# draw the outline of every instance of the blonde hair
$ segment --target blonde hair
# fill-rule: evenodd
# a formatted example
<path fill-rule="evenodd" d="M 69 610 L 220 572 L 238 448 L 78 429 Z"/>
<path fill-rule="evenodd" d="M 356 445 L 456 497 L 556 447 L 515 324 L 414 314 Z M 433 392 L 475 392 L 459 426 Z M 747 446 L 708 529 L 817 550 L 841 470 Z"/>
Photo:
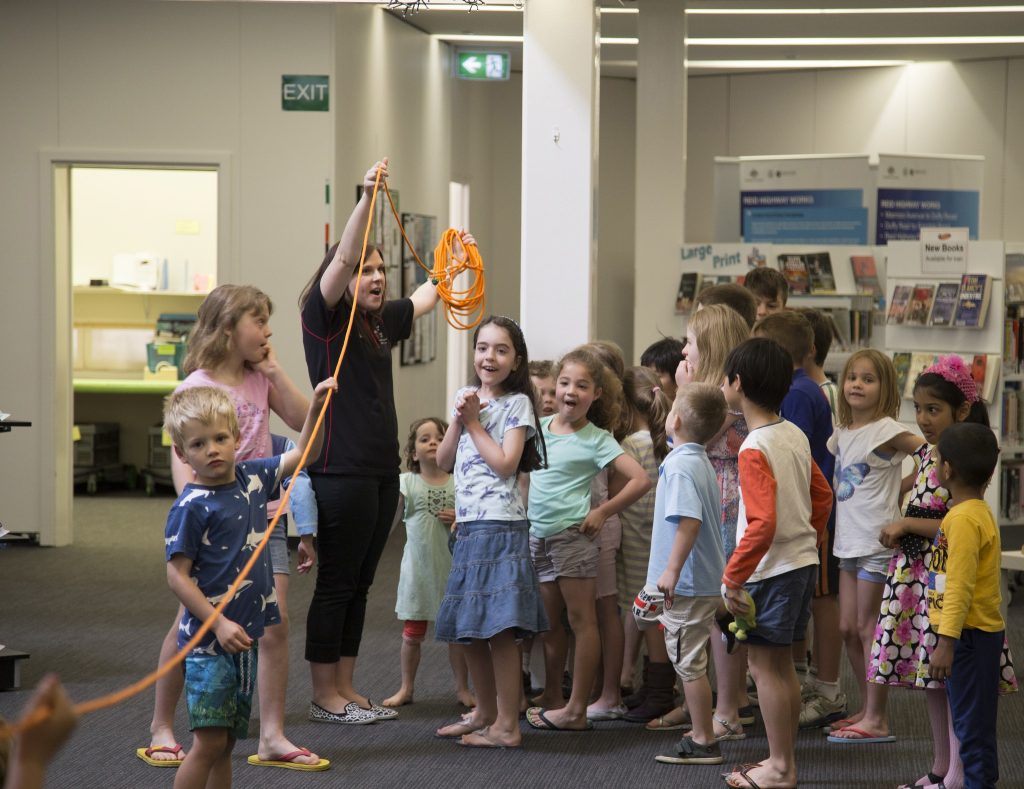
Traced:
<path fill-rule="evenodd" d="M 873 367 L 879 379 L 880 395 L 875 411 L 870 418 L 872 422 L 886 416 L 896 419 L 900 410 L 901 394 L 897 386 L 897 374 L 891 359 L 886 355 L 875 349 L 862 349 L 852 353 L 844 366 L 838 388 L 839 394 L 837 411 L 839 426 L 848 427 L 853 423 L 852 410 L 845 396 L 845 382 L 854 363 L 866 358 Z"/>
<path fill-rule="evenodd" d="M 720 387 L 710 383 L 694 382 L 681 388 L 672 406 L 672 413 L 680 418 L 684 432 L 698 444 L 705 444 L 719 432 L 726 417 L 727 405 Z"/>
<path fill-rule="evenodd" d="M 618 397 L 619 415 L 614 424 L 605 427 L 620 443 L 629 433 L 628 426 L 629 416 L 626 412 L 626 405 L 622 391 L 626 368 L 623 351 L 620 346 L 613 342 L 604 340 L 593 340 L 579 347 L 592 352 L 616 379 L 619 384 L 619 393 Z M 606 388 L 604 396 L 611 396 Z"/>
<path fill-rule="evenodd" d="M 198 319 L 189 337 L 187 353 L 183 365 L 184 371 L 187 375 L 198 369 L 215 369 L 228 358 L 230 350 L 229 334 L 246 314 L 252 313 L 258 315 L 265 314 L 269 317 L 273 311 L 273 305 L 269 297 L 255 286 L 224 284 L 211 291 L 200 306 L 198 312 Z"/>
<path fill-rule="evenodd" d="M 641 430 L 641 421 L 645 422 L 650 433 L 654 454 L 659 463 L 668 454 L 665 426 L 666 418 L 672 405 L 668 395 L 661 390 L 658 375 L 648 367 L 630 367 L 626 372 L 623 383 L 624 402 L 623 419 L 627 427 L 626 436 Z"/>
<path fill-rule="evenodd" d="M 621 423 L 622 384 L 609 368 L 589 346 L 581 346 L 564 355 L 557 365 L 557 379 L 565 365 L 572 363 L 579 364 L 585 368 L 597 387 L 601 389 L 601 395 L 593 401 L 587 413 L 587 419 L 599 427 L 610 432 Z"/>
<path fill-rule="evenodd" d="M 417 435 L 419 428 L 426 424 L 431 423 L 436 427 L 443 438 L 448 428 L 448 424 L 442 419 L 435 417 L 427 417 L 415 420 L 411 425 L 404 452 L 404 457 L 408 470 L 414 473 L 419 474 L 421 470 L 419 462 L 415 458 L 415 452 Z"/>
<path fill-rule="evenodd" d="M 692 330 L 695 337 L 699 356 L 699 362 L 695 380 L 701 382 L 720 386 L 724 376 L 726 358 L 732 350 L 750 337 L 750 328 L 740 314 L 733 309 L 722 304 L 713 304 L 702 308 L 690 316 L 688 328 Z"/>
<path fill-rule="evenodd" d="M 184 451 L 184 433 L 187 422 L 196 421 L 209 427 L 219 420 L 224 420 L 228 428 L 237 440 L 241 436 L 235 406 L 226 391 L 218 387 L 205 386 L 180 389 L 171 394 L 165 401 L 163 429 L 170 435 L 174 444 L 179 450 Z"/>

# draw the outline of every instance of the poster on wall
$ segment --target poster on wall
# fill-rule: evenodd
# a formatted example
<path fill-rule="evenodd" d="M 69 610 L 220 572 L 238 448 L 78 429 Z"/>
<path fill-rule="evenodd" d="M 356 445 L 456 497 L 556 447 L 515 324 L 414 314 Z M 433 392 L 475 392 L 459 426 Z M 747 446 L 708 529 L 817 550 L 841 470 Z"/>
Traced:
<path fill-rule="evenodd" d="M 374 214 L 368 244 L 376 246 L 382 250 L 385 267 L 386 283 L 386 299 L 400 299 L 401 287 L 400 278 L 403 242 L 400 229 L 382 188 L 374 205 Z M 394 202 L 396 210 L 400 210 L 399 192 L 391 188 L 390 193 Z M 356 185 L 356 203 L 361 197 L 363 189 L 362 185 Z"/>
<path fill-rule="evenodd" d="M 980 226 L 980 195 L 982 186 L 984 158 L 976 156 L 932 156 L 879 154 L 877 181 L 876 243 L 885 244 L 892 240 L 918 240 L 922 227 L 940 228 L 967 227 L 970 240 L 977 240 Z"/>
<path fill-rule="evenodd" d="M 435 359 L 437 350 L 437 310 L 435 309 L 415 321 L 409 339 L 402 341 L 400 359 L 402 365 L 424 364 Z M 436 235 L 436 216 L 405 213 L 402 217 L 402 223 L 416 253 L 423 265 L 432 266 Z M 401 296 L 406 299 L 427 280 L 427 273 L 417 262 L 411 250 L 403 243 L 402 251 Z"/>
<path fill-rule="evenodd" d="M 822 244 L 869 244 L 869 212 L 872 177 L 867 156 L 826 156 L 795 157 L 742 157 L 739 162 L 741 239 L 746 242 Z"/>

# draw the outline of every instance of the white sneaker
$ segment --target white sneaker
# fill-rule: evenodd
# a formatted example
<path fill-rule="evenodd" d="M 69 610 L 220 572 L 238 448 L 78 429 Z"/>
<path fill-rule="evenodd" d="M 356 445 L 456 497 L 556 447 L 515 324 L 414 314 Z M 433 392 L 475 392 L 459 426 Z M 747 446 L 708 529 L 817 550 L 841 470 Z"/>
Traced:
<path fill-rule="evenodd" d="M 821 727 L 843 718 L 847 713 L 847 699 L 845 693 L 839 692 L 834 702 L 819 694 L 816 695 L 802 703 L 799 719 L 799 728 L 816 728 Z"/>

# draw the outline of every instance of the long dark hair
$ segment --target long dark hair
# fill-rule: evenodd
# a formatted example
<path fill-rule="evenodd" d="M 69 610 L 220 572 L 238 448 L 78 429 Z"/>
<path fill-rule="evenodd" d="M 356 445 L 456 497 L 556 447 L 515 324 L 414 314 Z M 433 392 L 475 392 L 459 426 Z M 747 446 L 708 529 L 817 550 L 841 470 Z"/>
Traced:
<path fill-rule="evenodd" d="M 536 393 L 529 376 L 529 359 L 525 338 L 519 325 L 513 320 L 504 316 L 490 315 L 476 327 L 473 337 L 474 349 L 481 330 L 488 325 L 494 325 L 507 332 L 518 360 L 513 369 L 502 385 L 505 393 L 519 393 L 528 397 L 533 407 L 535 433 L 525 443 L 516 473 L 526 473 L 547 466 L 546 452 L 539 417 L 540 409 Z M 474 382 L 478 387 L 481 382 L 474 372 Z"/>
<path fill-rule="evenodd" d="M 383 334 L 382 304 L 381 310 L 368 313 L 357 308 L 354 325 L 359 337 L 376 349 L 381 348 L 380 338 Z M 306 305 L 314 287 L 318 287 L 323 275 L 334 258 L 340 242 L 336 242 L 328 250 L 321 264 L 301 292 L 298 302 L 301 311 Z M 342 322 L 346 321 L 353 308 L 353 301 L 347 285 L 339 303 Z M 364 260 L 368 260 L 375 253 L 384 261 L 383 248 L 368 243 Z M 384 286 L 386 295 L 387 283 L 386 267 L 384 273 L 385 281 Z"/>

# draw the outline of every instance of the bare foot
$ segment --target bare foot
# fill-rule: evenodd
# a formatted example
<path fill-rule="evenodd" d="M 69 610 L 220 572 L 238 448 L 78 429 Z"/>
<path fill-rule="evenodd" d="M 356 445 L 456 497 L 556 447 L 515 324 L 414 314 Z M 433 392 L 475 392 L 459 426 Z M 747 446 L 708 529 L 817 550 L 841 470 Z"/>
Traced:
<path fill-rule="evenodd" d="M 459 737 L 476 731 L 489 725 L 482 717 L 477 715 L 477 711 L 475 708 L 473 711 L 462 716 L 459 721 L 442 727 L 436 730 L 436 735 L 443 738 L 454 737 Z"/>
<path fill-rule="evenodd" d="M 472 747 L 493 748 L 517 748 L 521 746 L 522 738 L 518 730 L 511 732 L 500 732 L 492 727 L 488 727 L 463 735 L 461 739 L 461 745 Z"/>
<path fill-rule="evenodd" d="M 174 735 L 173 729 L 166 727 L 160 727 L 151 732 L 151 742 L 149 747 L 152 749 L 161 748 L 166 748 L 171 749 L 178 745 Z M 179 752 L 159 751 L 152 751 L 149 757 L 156 761 L 176 761 L 180 759 L 184 759 L 186 755 L 185 750 Z"/>
<path fill-rule="evenodd" d="M 834 732 L 847 726 L 852 725 L 858 725 L 864 716 L 864 712 L 861 711 L 842 719 L 835 721 L 828 726 Z"/>
<path fill-rule="evenodd" d="M 743 788 L 760 787 L 760 789 L 789 789 L 797 786 L 795 766 L 789 774 L 782 773 L 769 764 L 762 764 L 744 768 L 728 775 L 726 781 L 729 786 Z"/>
<path fill-rule="evenodd" d="M 862 740 L 874 738 L 888 738 L 890 734 L 887 724 L 878 725 L 869 724 L 862 720 L 855 724 L 850 724 L 844 727 L 831 732 L 830 738 L 848 740 Z"/>
<path fill-rule="evenodd" d="M 399 707 L 413 702 L 413 692 L 402 687 L 393 695 L 381 701 L 382 707 Z"/>
<path fill-rule="evenodd" d="M 530 708 L 527 712 L 527 721 L 535 728 L 546 730 L 563 731 L 583 731 L 593 728 L 592 724 L 588 721 L 585 713 L 572 715 L 564 709 L 555 710 L 536 708 Z"/>
<path fill-rule="evenodd" d="M 476 700 L 472 693 L 467 689 L 457 690 L 456 694 L 458 702 L 463 706 L 469 708 L 474 708 L 476 705 Z"/>

